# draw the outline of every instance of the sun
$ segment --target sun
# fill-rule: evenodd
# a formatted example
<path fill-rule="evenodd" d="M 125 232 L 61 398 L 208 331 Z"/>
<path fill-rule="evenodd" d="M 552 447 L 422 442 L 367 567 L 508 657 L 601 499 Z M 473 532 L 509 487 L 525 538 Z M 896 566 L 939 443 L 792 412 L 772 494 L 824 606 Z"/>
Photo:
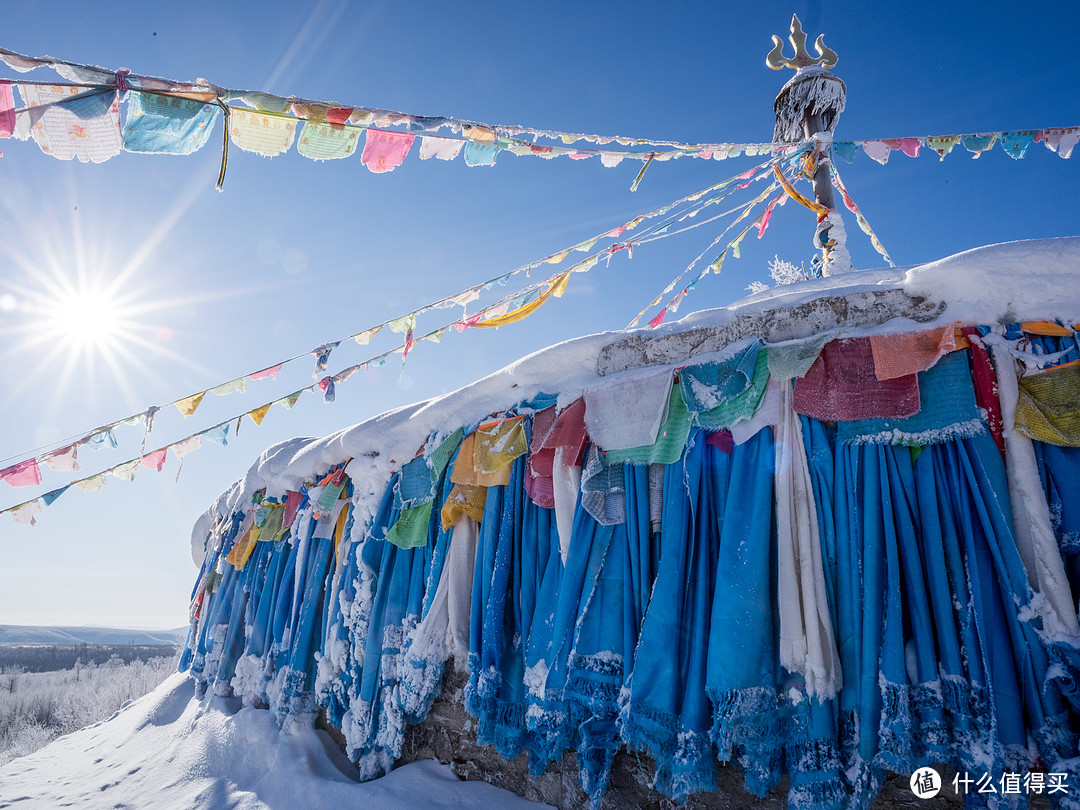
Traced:
<path fill-rule="evenodd" d="M 82 289 L 68 289 L 43 307 L 42 318 L 42 329 L 50 335 L 68 345 L 72 349 L 88 351 L 107 351 L 114 350 L 124 331 L 124 314 L 122 306 L 116 297 L 106 290 L 83 287 Z"/>

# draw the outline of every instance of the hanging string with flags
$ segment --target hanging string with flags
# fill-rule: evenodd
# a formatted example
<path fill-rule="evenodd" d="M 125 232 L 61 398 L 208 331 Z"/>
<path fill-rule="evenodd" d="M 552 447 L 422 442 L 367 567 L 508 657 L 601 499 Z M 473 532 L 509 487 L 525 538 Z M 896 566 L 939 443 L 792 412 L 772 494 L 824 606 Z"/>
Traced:
<path fill-rule="evenodd" d="M 18 522 L 33 525 L 34 517 L 72 486 L 91 492 L 100 492 L 109 476 L 131 481 L 139 467 L 160 471 L 170 450 L 182 466 L 184 457 L 210 441 L 226 446 L 230 427 L 236 435 L 245 416 L 259 426 L 274 404 L 290 410 L 304 393 L 321 392 L 325 402 L 334 402 L 337 387 L 359 371 L 380 368 L 392 357 L 401 356 L 403 364 L 416 344 L 425 341 L 439 343 L 447 332 L 478 328 L 495 328 L 516 323 L 536 312 L 546 301 L 563 296 L 572 274 L 590 271 L 603 257 L 608 259 L 625 249 L 631 257 L 634 246 L 678 235 L 747 208 L 745 204 L 713 217 L 698 219 L 699 212 L 769 176 L 777 158 L 771 158 L 758 166 L 649 212 L 637 215 L 626 223 L 552 255 L 476 285 L 467 290 L 360 332 L 180 399 L 104 425 L 60 446 L 0 470 L 0 479 L 15 487 L 41 485 L 43 465 L 55 471 L 79 472 L 78 451 L 81 447 L 118 447 L 114 429 L 122 425 L 144 425 L 139 455 L 92 475 L 73 480 L 59 488 L 0 511 L 10 512 Z M 221 396 L 247 392 L 247 382 L 275 378 L 286 364 L 315 356 L 315 383 L 240 413 L 146 453 L 145 448 L 156 414 L 172 405 L 185 417 L 194 415 L 208 392 Z M 557 273 L 526 286 L 468 315 L 466 309 L 484 290 L 506 284 L 512 276 L 548 264 L 560 264 L 573 250 L 590 250 L 602 238 L 624 238 Z M 349 338 L 364 346 L 387 325 L 391 331 L 404 335 L 404 343 L 330 375 L 326 373 L 332 351 Z M 416 337 L 417 316 L 428 311 L 456 305 L 462 305 L 462 316 Z M 665 219 L 627 239 L 623 235 L 646 222 L 667 215 Z M 796 160 L 800 149 L 792 150 Z"/>
<path fill-rule="evenodd" d="M 765 143 L 690 143 L 622 136 L 602 136 L 478 122 L 452 117 L 408 114 L 395 111 L 279 96 L 262 91 L 230 91 L 202 80 L 192 83 L 135 74 L 124 68 L 115 71 L 46 57 L 33 58 L 0 48 L 0 59 L 19 73 L 46 66 L 55 70 L 67 83 L 0 79 L 0 137 L 33 138 L 43 152 L 61 159 L 101 162 L 123 152 L 189 155 L 207 145 L 218 118 L 224 118 L 219 189 L 224 181 L 230 143 L 242 150 L 273 157 L 295 149 L 303 156 L 317 161 L 348 158 L 359 151 L 361 163 L 374 173 L 390 172 L 403 163 L 419 137 L 419 159 L 455 160 L 460 156 L 468 166 L 493 166 L 501 153 L 550 159 L 562 157 L 579 160 L 597 157 L 605 167 L 616 167 L 626 158 L 643 164 L 631 187 L 635 189 L 651 163 L 686 157 L 720 160 L 744 154 L 750 156 L 784 154 L 791 144 Z M 1013 158 L 1023 158 L 1032 145 L 1039 142 L 1063 158 L 1069 158 L 1080 137 L 1080 125 L 994 132 L 843 141 L 833 142 L 833 153 L 850 163 L 859 150 L 883 165 L 894 151 L 916 158 L 924 149 L 943 158 L 959 145 L 976 157 L 998 145 Z M 25 106 L 16 110 L 11 85 L 17 85 Z M 127 102 L 122 126 L 120 102 Z M 539 144 L 540 138 L 554 141 L 554 145 Z M 610 143 L 629 148 L 612 150 Z"/>

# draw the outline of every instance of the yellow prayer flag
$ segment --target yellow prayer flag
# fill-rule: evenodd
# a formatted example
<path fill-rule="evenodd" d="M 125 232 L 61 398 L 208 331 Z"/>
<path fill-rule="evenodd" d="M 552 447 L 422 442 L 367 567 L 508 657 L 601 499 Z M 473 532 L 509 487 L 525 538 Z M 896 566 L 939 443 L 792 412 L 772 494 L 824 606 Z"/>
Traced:
<path fill-rule="evenodd" d="M 268 403 L 248 412 L 248 415 L 256 425 L 261 425 L 261 423 L 270 409 L 272 403 Z"/>
<path fill-rule="evenodd" d="M 192 415 L 195 411 L 205 396 L 206 392 L 204 391 L 198 394 L 190 396 L 174 403 L 182 415 L 185 417 Z"/>

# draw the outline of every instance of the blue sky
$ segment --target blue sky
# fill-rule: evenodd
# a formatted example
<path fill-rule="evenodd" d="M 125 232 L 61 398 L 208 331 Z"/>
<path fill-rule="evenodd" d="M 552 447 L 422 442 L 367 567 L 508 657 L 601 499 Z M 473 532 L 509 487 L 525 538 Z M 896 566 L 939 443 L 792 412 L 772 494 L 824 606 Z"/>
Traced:
<path fill-rule="evenodd" d="M 0 457 L 8 458 L 273 364 L 518 267 L 753 166 L 757 160 L 678 160 L 651 166 L 637 192 L 628 190 L 640 165 L 501 156 L 492 169 L 417 159 L 415 151 L 392 174 L 372 175 L 357 157 L 315 164 L 293 152 L 271 160 L 232 148 L 223 193 L 215 192 L 221 124 L 206 149 L 187 157 L 122 154 L 101 165 L 56 161 L 29 142 L 0 140 L 0 311 Z M 772 33 L 785 35 L 793 11 L 811 38 L 824 31 L 849 92 L 837 139 L 887 138 L 1076 125 L 1080 120 L 1074 65 L 1062 52 L 1080 17 L 1076 3 L 1043 3 L 1035 16 L 973 2 L 867 8 L 866 3 L 759 3 L 744 9 L 718 3 L 223 3 L 150 4 L 133 13 L 104 14 L 93 4 L 42 1 L 5 8 L 3 48 L 183 80 L 203 77 L 218 85 L 406 112 L 565 131 L 701 142 L 762 142 L 772 138 L 772 101 L 787 77 L 763 66 Z M 621 328 L 717 235 L 704 228 L 642 248 L 576 279 L 565 295 L 521 324 L 420 345 L 406 362 L 342 384 L 333 406 L 308 395 L 291 411 L 273 408 L 260 428 L 248 422 L 227 448 L 207 447 L 187 458 L 178 482 L 172 457 L 161 474 L 142 471 L 131 484 L 111 478 L 101 496 L 70 490 L 27 529 L 0 517 L 0 623 L 105 624 L 168 627 L 184 624 L 192 580 L 188 540 L 194 519 L 271 444 L 295 435 L 323 435 L 397 405 L 456 389 L 537 348 L 584 333 Z M 1080 158 L 1064 161 L 1038 144 L 1018 162 L 997 149 L 975 160 L 959 149 L 947 157 L 894 155 L 885 167 L 860 154 L 852 165 L 839 164 L 848 188 L 899 265 L 916 264 L 995 241 L 1080 234 Z M 813 224 L 809 213 L 793 205 L 778 210 L 764 240 L 748 239 L 718 277 L 706 277 L 679 313 L 730 303 L 754 280 L 766 281 L 771 257 L 808 262 Z M 108 286 L 127 309 L 127 328 L 110 347 L 86 347 L 49 321 L 58 290 L 80 286 Z M 148 445 L 156 447 L 312 382 L 306 360 L 239 396 L 208 400 L 190 420 L 163 412 Z M 123 426 L 117 453 L 81 451 L 83 475 L 137 455 L 140 430 Z M 880 267 L 880 259 L 848 217 L 850 247 L 857 268 Z M 391 347 L 388 339 L 370 348 L 343 344 L 330 362 L 333 371 Z M 0 509 L 38 493 L 0 484 Z M 68 475 L 46 471 L 42 491 L 66 484 Z M 55 74 L 43 67 L 24 77 L 50 80 Z"/>

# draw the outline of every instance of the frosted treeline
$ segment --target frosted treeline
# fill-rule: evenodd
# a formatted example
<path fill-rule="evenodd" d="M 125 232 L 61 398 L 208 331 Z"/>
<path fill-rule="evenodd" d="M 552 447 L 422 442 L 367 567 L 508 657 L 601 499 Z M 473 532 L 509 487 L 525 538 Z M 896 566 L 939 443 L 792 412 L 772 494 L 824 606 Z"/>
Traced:
<path fill-rule="evenodd" d="M 168 656 L 124 663 L 119 657 L 114 656 L 104 664 L 78 664 L 72 669 L 50 672 L 30 673 L 13 666 L 0 669 L 0 766 L 39 749 L 56 738 L 108 718 L 126 702 L 149 692 L 177 669 L 177 657 Z"/>

